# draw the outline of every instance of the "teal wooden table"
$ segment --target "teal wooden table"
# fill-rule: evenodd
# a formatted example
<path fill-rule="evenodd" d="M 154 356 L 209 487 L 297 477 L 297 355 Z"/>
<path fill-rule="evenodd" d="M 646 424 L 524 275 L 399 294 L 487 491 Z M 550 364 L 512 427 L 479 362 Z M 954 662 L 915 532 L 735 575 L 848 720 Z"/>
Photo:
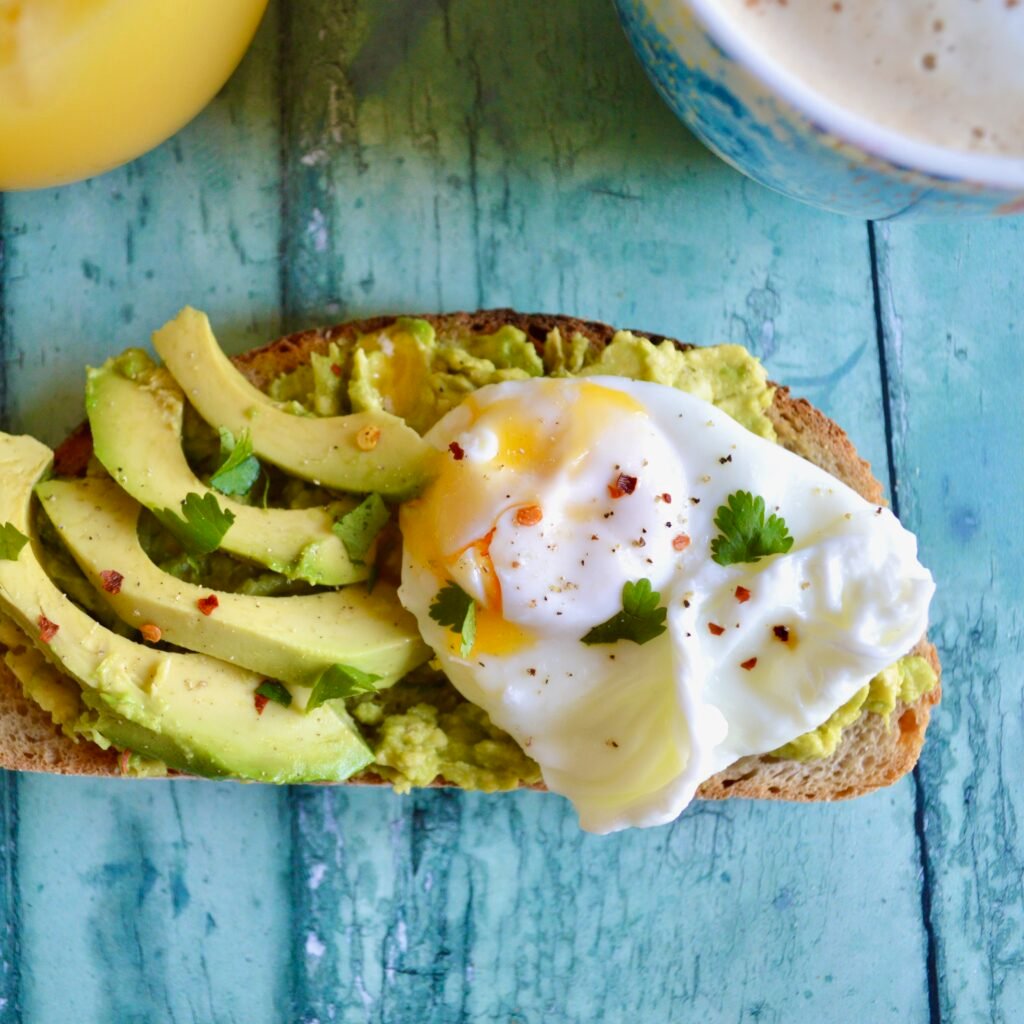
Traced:
<path fill-rule="evenodd" d="M 918 772 L 885 792 L 840 805 L 696 804 L 673 826 L 600 838 L 578 833 L 572 811 L 556 796 L 425 793 L 403 798 L 381 791 L 4 776 L 0 804 L 0 1020 L 16 1022 L 386 1022 L 392 1024 L 617 1022 L 1014 1022 L 1024 1019 L 1024 889 L 1022 674 L 1024 568 L 1022 410 L 1024 221 L 916 227 L 869 225 L 799 207 L 739 177 L 699 146 L 664 109 L 629 52 L 608 3 L 594 0 L 296 0 L 272 5 L 253 50 L 217 102 L 174 140 L 123 170 L 70 188 L 0 198 L 0 410 L 4 426 L 55 441 L 81 417 L 82 364 L 139 342 L 186 302 L 207 309 L 236 351 L 290 329 L 372 313 L 506 306 L 577 314 L 699 341 L 745 343 L 783 380 L 841 421 L 874 464 L 939 581 L 933 628 L 946 668 L 946 692 Z"/>

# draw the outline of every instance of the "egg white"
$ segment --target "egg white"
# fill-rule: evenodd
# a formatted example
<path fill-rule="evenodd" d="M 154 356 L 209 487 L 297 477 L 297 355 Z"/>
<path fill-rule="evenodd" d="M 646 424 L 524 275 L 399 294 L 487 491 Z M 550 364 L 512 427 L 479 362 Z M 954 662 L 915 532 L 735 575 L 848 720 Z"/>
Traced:
<path fill-rule="evenodd" d="M 742 756 L 769 751 L 818 726 L 880 670 L 908 651 L 924 630 L 934 582 L 916 558 L 916 541 L 886 509 L 871 506 L 841 482 L 778 445 L 757 437 L 708 403 L 666 386 L 613 377 L 513 381 L 481 389 L 437 423 L 426 438 L 438 453 L 438 479 L 400 513 L 405 552 L 400 595 L 455 687 L 514 737 L 540 766 L 547 786 L 573 800 L 584 828 L 597 832 L 660 824 L 677 818 L 704 780 Z M 710 559 L 717 510 L 739 489 L 762 496 L 769 510 L 783 517 L 795 542 L 788 553 L 724 567 Z M 585 645 L 582 636 L 621 610 L 623 584 L 648 578 L 667 609 L 667 631 L 650 642 Z M 453 580 L 477 601 L 478 641 L 465 658 L 456 635 L 433 620 L 429 609 L 440 589 Z"/>

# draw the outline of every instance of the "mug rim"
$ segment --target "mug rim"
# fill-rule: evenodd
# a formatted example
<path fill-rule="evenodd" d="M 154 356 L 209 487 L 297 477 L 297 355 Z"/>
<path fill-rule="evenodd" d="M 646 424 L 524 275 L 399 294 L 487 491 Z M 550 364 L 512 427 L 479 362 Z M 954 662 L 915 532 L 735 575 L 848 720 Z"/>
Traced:
<path fill-rule="evenodd" d="M 767 56 L 731 25 L 714 0 L 686 0 L 718 43 L 765 84 L 811 121 L 843 141 L 851 143 L 871 155 L 880 157 L 901 168 L 945 179 L 964 182 L 1013 192 L 1024 189 L 1024 155 L 1017 157 L 974 153 L 914 140 L 892 129 L 886 128 L 827 99 Z"/>

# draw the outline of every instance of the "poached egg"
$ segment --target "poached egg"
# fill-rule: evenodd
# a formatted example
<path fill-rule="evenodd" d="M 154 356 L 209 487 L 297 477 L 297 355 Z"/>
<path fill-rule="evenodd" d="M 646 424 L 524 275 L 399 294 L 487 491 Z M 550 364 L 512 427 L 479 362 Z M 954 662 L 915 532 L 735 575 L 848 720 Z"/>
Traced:
<path fill-rule="evenodd" d="M 584 829 L 600 833 L 670 822 L 682 812 L 702 782 L 741 757 L 771 751 L 821 724 L 874 675 L 908 651 L 925 630 L 934 581 L 917 560 L 916 540 L 887 509 L 869 504 L 844 484 L 801 458 L 753 434 L 709 403 L 668 386 L 614 377 L 510 381 L 480 389 L 441 419 L 425 437 L 437 453 L 436 475 L 420 497 L 404 505 L 399 516 L 404 548 L 400 596 L 455 687 L 512 736 L 540 766 L 546 786 L 572 800 Z M 719 510 L 740 491 L 764 499 L 766 514 L 781 517 L 793 541 L 789 550 L 725 566 L 711 556 Z M 649 640 L 584 641 L 592 629 L 623 612 L 624 588 L 642 580 L 656 593 L 666 629 Z M 455 583 L 473 603 L 476 626 L 472 646 L 430 614 L 439 593 Z"/>

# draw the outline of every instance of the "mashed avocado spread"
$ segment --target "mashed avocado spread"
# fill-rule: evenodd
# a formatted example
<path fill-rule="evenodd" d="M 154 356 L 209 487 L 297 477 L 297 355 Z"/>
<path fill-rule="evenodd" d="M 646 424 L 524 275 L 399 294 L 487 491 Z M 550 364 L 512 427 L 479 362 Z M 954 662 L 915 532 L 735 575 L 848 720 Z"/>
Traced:
<path fill-rule="evenodd" d="M 351 340 L 334 340 L 301 367 L 272 381 L 268 395 L 297 416 L 325 417 L 378 410 L 400 416 L 421 434 L 475 389 L 494 383 L 540 376 L 617 375 L 669 385 L 711 402 L 755 434 L 775 441 L 775 432 L 767 413 L 774 395 L 761 365 L 741 346 L 727 345 L 681 350 L 669 341 L 656 342 L 622 331 L 601 351 L 580 333 L 566 337 L 555 328 L 539 346 L 522 331 L 508 325 L 489 335 L 461 332 L 440 338 L 428 322 L 402 318 L 383 330 Z M 348 710 L 374 755 L 370 771 L 390 781 L 398 791 L 428 784 L 440 777 L 463 788 L 497 790 L 540 781 L 538 766 L 476 706 L 464 700 L 432 663 L 412 672 L 388 689 L 348 699 Z M 819 727 L 774 752 L 775 756 L 805 761 L 832 755 L 844 730 L 864 712 L 889 717 L 899 703 L 911 704 L 937 684 L 934 672 L 922 658 L 906 657 L 877 676 Z M 147 512 L 140 523 L 140 539 L 149 556 L 164 570 L 184 580 L 227 592 L 279 595 L 313 592 L 315 587 L 249 565 L 220 551 L 189 557 Z M 78 687 L 69 683 L 29 644 L 18 643 L 16 629 L 0 621 L 0 654 L 26 690 L 69 736 L 83 736 L 106 747 L 96 712 L 84 704 Z M 38 525 L 47 555 L 47 571 L 65 593 L 100 620 L 120 628 L 40 514 Z M 260 481 L 242 501 L 274 508 L 312 508 L 334 500 L 329 492 L 265 466 Z M 218 435 L 186 407 L 182 444 L 193 471 L 207 482 L 224 455 Z M 145 354 L 133 349 L 120 359 L 119 373 L 134 379 L 152 372 L 154 366 Z M 162 765 L 133 756 L 125 759 L 121 769 L 132 774 L 159 774 Z M 382 555 L 385 581 L 389 562 L 394 576 L 393 552 Z"/>

